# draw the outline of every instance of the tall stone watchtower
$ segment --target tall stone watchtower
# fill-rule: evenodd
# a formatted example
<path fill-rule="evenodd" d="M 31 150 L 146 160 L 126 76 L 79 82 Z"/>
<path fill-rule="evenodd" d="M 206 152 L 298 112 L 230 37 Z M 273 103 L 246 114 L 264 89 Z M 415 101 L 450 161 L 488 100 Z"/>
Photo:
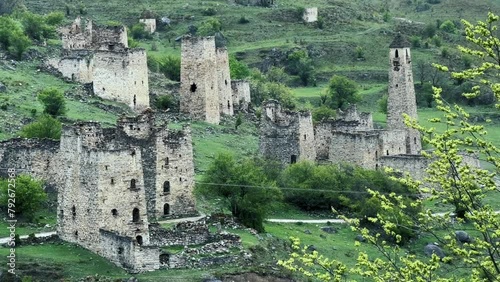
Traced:
<path fill-rule="evenodd" d="M 218 76 L 217 80 L 218 84 L 219 98 L 219 106 L 221 114 L 234 115 L 233 106 L 231 83 L 229 64 L 228 52 L 225 47 L 217 47 L 216 50 L 217 74 Z"/>
<path fill-rule="evenodd" d="M 405 144 L 406 148 L 406 154 L 419 154 L 421 150 L 420 134 L 416 130 L 408 128 L 405 124 L 403 114 L 407 114 L 413 119 L 418 119 L 415 93 L 413 81 L 411 58 L 410 48 L 410 44 L 401 34 L 397 34 L 390 46 L 390 50 L 389 59 L 390 57 L 389 76 L 387 122 L 388 130 L 406 130 L 406 136 Z"/>
<path fill-rule="evenodd" d="M 190 114 L 192 119 L 206 121 L 210 123 L 218 124 L 220 120 L 219 105 L 219 97 L 217 81 L 218 76 L 217 71 L 217 60 L 215 42 L 215 37 L 194 37 L 186 36 L 182 38 L 181 51 L 181 71 L 180 108 L 181 112 Z"/>

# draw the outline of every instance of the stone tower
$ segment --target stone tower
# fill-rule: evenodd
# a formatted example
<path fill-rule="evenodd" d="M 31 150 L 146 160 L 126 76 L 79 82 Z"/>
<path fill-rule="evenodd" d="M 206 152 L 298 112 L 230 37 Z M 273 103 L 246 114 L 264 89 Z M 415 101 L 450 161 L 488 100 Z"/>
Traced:
<path fill-rule="evenodd" d="M 418 119 L 415 93 L 413 81 L 411 58 L 410 47 L 410 43 L 400 34 L 398 34 L 390 45 L 390 51 L 389 58 L 390 58 L 389 75 L 387 122 L 388 130 L 406 130 L 406 141 L 405 139 L 406 154 L 419 154 L 421 150 L 420 134 L 416 130 L 408 128 L 405 124 L 403 114 L 407 114 L 413 119 Z"/>
<path fill-rule="evenodd" d="M 234 114 L 233 109 L 231 82 L 229 65 L 228 50 L 224 47 L 216 48 L 217 78 L 219 97 L 219 106 L 221 114 L 232 115 Z"/>
<path fill-rule="evenodd" d="M 215 37 L 194 37 L 186 36 L 182 38 L 181 51 L 181 68 L 180 111 L 190 115 L 192 119 L 205 121 L 211 123 L 218 124 L 220 120 L 219 98 L 217 80 L 217 60 L 215 42 Z"/>
<path fill-rule="evenodd" d="M 269 100 L 262 105 L 263 111 L 261 121 L 259 150 L 262 156 L 280 161 L 285 166 L 303 160 L 315 161 L 316 157 L 315 140 L 311 112 L 293 112 L 282 109 L 278 101 L 274 100 Z"/>

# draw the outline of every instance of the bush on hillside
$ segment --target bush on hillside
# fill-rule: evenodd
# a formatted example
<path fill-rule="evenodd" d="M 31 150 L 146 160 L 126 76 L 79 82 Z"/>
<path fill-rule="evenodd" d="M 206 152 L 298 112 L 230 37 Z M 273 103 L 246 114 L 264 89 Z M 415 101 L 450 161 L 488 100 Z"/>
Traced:
<path fill-rule="evenodd" d="M 41 208 L 43 203 L 47 200 L 47 195 L 43 188 L 43 182 L 35 179 L 28 175 L 21 174 L 16 177 L 14 182 L 9 181 L 6 179 L 0 179 L 0 204 L 6 212 L 9 207 L 9 198 L 15 194 L 15 211 L 16 215 L 21 216 L 30 221 L 34 221 L 34 214 Z M 10 190 L 9 183 L 15 183 L 15 191 Z"/>
<path fill-rule="evenodd" d="M 38 94 L 38 100 L 43 104 L 44 108 L 44 112 L 52 116 L 61 116 L 65 114 L 66 110 L 65 103 L 65 99 L 62 91 L 61 91 L 56 88 L 51 87 L 44 90 Z"/>
<path fill-rule="evenodd" d="M 47 114 L 40 116 L 36 121 L 21 128 L 20 136 L 26 138 L 46 138 L 59 140 L 61 136 L 62 128 L 62 124 L 56 119 Z"/>

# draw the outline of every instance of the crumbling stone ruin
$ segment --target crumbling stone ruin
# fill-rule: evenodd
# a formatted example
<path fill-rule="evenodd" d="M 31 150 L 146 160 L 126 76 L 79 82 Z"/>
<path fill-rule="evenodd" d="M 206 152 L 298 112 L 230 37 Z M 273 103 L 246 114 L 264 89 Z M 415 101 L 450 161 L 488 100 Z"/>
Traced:
<path fill-rule="evenodd" d="M 278 160 L 283 164 L 294 163 L 298 161 L 305 160 L 315 161 L 316 154 L 311 112 L 299 112 L 283 111 L 278 101 L 274 100 L 269 100 L 263 106 L 261 126 L 260 145 L 259 145 L 261 154 L 267 157 Z"/>
<path fill-rule="evenodd" d="M 101 27 L 96 25 L 90 20 L 85 21 L 78 16 L 71 26 L 60 29 L 64 50 L 61 57 L 49 59 L 47 64 L 60 72 L 62 76 L 73 81 L 92 84 L 93 93 L 101 98 L 126 103 L 130 108 L 139 112 L 149 107 L 149 87 L 146 50 L 142 49 L 128 49 L 127 34 L 125 26 Z"/>
<path fill-rule="evenodd" d="M 250 86 L 249 81 L 243 80 L 232 80 L 231 83 L 232 94 L 233 106 L 234 111 L 241 111 L 246 112 L 248 111 L 251 100 L 250 91 Z"/>
<path fill-rule="evenodd" d="M 181 66 L 180 111 L 190 115 L 192 119 L 205 121 L 210 123 L 219 124 L 221 114 L 232 116 L 236 110 L 247 110 L 250 102 L 250 90 L 248 82 L 240 81 L 232 82 L 230 76 L 228 52 L 225 47 L 215 47 L 215 37 L 197 37 L 185 36 L 182 39 L 181 50 Z"/>
<path fill-rule="evenodd" d="M 305 8 L 304 12 L 302 17 L 304 22 L 308 23 L 317 22 L 318 18 L 318 11 L 317 7 L 313 7 L 309 8 Z"/>
<path fill-rule="evenodd" d="M 429 160 L 420 155 L 421 148 L 420 137 L 418 131 L 406 128 L 402 114 L 406 113 L 412 118 L 417 119 L 416 102 L 412 76 L 410 51 L 407 42 L 399 34 L 390 45 L 388 127 L 384 130 L 374 129 L 372 117 L 370 113 L 358 113 L 356 107 L 352 106 L 343 111 L 339 111 L 338 117 L 334 120 L 322 121 L 313 128 L 312 121 L 300 123 L 298 118 L 294 119 L 290 118 L 295 116 L 310 117 L 310 113 L 298 113 L 282 112 L 276 101 L 265 103 L 261 125 L 260 151 L 262 155 L 272 157 L 281 161 L 284 165 L 300 160 L 315 160 L 321 163 L 349 163 L 369 169 L 378 169 L 382 167 L 391 167 L 409 172 L 418 179 L 422 179 Z M 303 134 L 314 130 L 314 134 Z"/>
<path fill-rule="evenodd" d="M 147 18 L 149 19 L 139 19 L 139 22 L 144 24 L 145 26 L 145 30 L 151 34 L 155 32 L 156 30 L 157 25 L 156 24 L 156 19 L 152 18 Z"/>

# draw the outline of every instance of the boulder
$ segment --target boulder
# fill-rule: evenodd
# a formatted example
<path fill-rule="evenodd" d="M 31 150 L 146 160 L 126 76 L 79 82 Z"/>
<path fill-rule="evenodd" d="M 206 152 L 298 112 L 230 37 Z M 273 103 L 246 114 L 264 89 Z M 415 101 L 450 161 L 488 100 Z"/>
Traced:
<path fill-rule="evenodd" d="M 332 234 L 336 233 L 337 231 L 334 227 L 328 226 L 323 226 L 325 227 L 321 227 L 321 230 L 327 233 Z"/>
<path fill-rule="evenodd" d="M 0 83 L 0 92 L 6 92 L 7 91 L 7 87 L 1 82 Z"/>
<path fill-rule="evenodd" d="M 460 230 L 455 232 L 456 238 L 457 241 L 461 243 L 471 243 L 472 241 L 472 240 L 468 233 Z"/>
<path fill-rule="evenodd" d="M 363 236 L 359 234 L 359 236 L 358 234 L 355 238 L 356 241 L 362 242 L 366 242 L 366 240 Z"/>
<path fill-rule="evenodd" d="M 307 247 L 307 251 L 310 252 L 316 251 L 317 249 L 314 245 L 310 245 Z"/>
<path fill-rule="evenodd" d="M 427 244 L 424 248 L 424 253 L 428 256 L 432 256 L 432 254 L 436 254 L 440 259 L 443 259 L 445 256 L 445 254 L 443 250 L 438 246 L 434 244 L 430 243 L 431 244 Z"/>
<path fill-rule="evenodd" d="M 308 229 L 307 229 L 303 231 L 305 232 L 303 233 L 307 234 L 311 234 L 311 231 Z"/>

